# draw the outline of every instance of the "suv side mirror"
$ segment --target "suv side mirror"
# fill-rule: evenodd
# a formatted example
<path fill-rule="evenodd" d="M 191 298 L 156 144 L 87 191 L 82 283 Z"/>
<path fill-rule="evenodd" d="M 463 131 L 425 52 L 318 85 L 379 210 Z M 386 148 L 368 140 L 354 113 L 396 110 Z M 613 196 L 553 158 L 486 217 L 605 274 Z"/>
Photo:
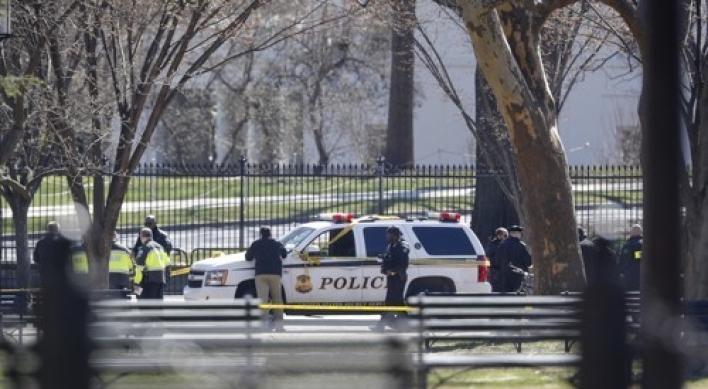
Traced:
<path fill-rule="evenodd" d="M 305 253 L 308 255 L 317 255 L 321 254 L 321 249 L 316 245 L 308 245 L 305 249 Z"/>

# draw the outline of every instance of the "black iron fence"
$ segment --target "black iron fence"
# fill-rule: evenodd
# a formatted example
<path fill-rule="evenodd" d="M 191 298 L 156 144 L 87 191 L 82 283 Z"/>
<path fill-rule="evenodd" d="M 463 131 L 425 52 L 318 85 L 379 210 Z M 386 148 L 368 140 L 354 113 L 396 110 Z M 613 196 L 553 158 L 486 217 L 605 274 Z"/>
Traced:
<path fill-rule="evenodd" d="M 461 213 L 463 222 L 471 222 L 476 186 L 476 177 L 482 173 L 469 166 L 430 165 L 405 167 L 392 167 L 382 162 L 374 165 L 291 165 L 249 164 L 244 161 L 234 165 L 179 166 L 152 164 L 141 166 L 131 180 L 117 227 L 122 243 L 131 248 L 146 215 L 155 214 L 160 227 L 168 233 L 179 251 L 174 258 L 178 265 L 186 266 L 197 260 L 212 256 L 217 252 L 229 252 L 247 247 L 257 234 L 258 226 L 269 224 L 276 236 L 283 234 L 296 225 L 314 220 L 323 212 L 345 212 L 357 215 L 376 214 L 422 214 L 428 211 L 452 211 Z M 598 233 L 621 241 L 629 225 L 642 220 L 642 177 L 639 167 L 591 166 L 570 168 L 578 220 L 592 235 Z M 40 237 L 48 220 L 60 220 L 64 229 L 77 228 L 76 210 L 64 177 L 47 177 L 43 182 L 29 210 L 27 221 L 30 247 Z M 2 233 L 0 267 L 15 263 L 15 231 L 12 212 L 3 198 L 0 202 L 0 229 Z M 93 183 L 92 177 L 85 177 L 84 182 L 89 192 L 87 198 L 92 199 Z"/>

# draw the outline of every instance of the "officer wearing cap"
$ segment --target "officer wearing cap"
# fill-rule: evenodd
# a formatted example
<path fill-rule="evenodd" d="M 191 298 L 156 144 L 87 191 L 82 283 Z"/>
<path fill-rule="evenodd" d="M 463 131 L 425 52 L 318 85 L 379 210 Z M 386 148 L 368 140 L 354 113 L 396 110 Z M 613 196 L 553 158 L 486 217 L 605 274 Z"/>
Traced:
<path fill-rule="evenodd" d="M 407 270 L 409 263 L 409 248 L 407 243 L 402 237 L 401 231 L 398 227 L 392 226 L 386 230 L 386 239 L 388 243 L 387 249 L 381 265 L 381 273 L 386 276 L 387 285 L 385 301 L 385 306 L 404 306 L 404 292 L 407 279 Z M 383 331 L 386 325 L 394 325 L 394 321 L 406 315 L 401 315 L 394 313 L 387 313 L 382 315 L 380 320 L 373 329 L 376 331 Z"/>
<path fill-rule="evenodd" d="M 516 292 L 520 290 L 524 279 L 524 273 L 528 272 L 529 268 L 532 264 L 532 260 L 525 243 L 521 241 L 523 227 L 516 225 L 508 227 L 509 237 L 500 244 L 496 252 L 496 259 L 499 264 L 501 272 L 500 289 L 501 292 Z"/>
<path fill-rule="evenodd" d="M 638 291 L 640 288 L 640 266 L 643 243 L 643 231 L 641 225 L 636 224 L 631 226 L 630 231 L 630 237 L 626 243 L 621 249 L 619 259 L 619 271 L 622 282 L 627 291 Z"/>
<path fill-rule="evenodd" d="M 497 292 L 501 291 L 500 280 L 500 269 L 498 261 L 496 257 L 496 253 L 499 246 L 508 236 L 508 230 L 503 227 L 496 228 L 496 230 L 485 251 L 490 261 L 490 282 L 493 292 Z"/>
<path fill-rule="evenodd" d="M 141 229 L 139 237 L 142 244 L 138 250 L 136 258 L 136 274 L 134 282 L 137 285 L 136 292 L 141 299 L 162 299 L 166 282 L 166 267 L 168 266 L 169 260 L 162 246 L 158 243 L 152 240 L 152 231 L 148 227 Z"/>

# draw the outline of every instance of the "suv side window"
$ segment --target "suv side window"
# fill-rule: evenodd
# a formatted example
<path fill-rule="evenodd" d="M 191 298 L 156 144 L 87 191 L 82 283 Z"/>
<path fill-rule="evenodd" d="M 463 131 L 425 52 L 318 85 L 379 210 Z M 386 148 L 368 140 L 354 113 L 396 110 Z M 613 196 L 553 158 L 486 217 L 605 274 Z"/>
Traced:
<path fill-rule="evenodd" d="M 434 227 L 426 226 L 414 226 L 413 231 L 428 254 L 433 255 L 445 256 L 464 255 L 469 256 L 477 254 L 469 238 L 464 229 L 457 227 L 444 227 L 438 226 Z"/>
<path fill-rule="evenodd" d="M 345 228 L 340 228 L 324 232 L 316 237 L 310 244 L 319 247 L 320 251 L 320 255 L 330 257 L 352 257 L 356 256 L 356 247 L 353 229 L 333 241 L 333 239 L 339 235 Z"/>
<path fill-rule="evenodd" d="M 366 256 L 369 257 L 374 258 L 381 254 L 385 253 L 388 244 L 386 240 L 386 234 L 387 226 L 373 226 L 369 227 L 364 227 L 363 232 L 366 248 Z"/>

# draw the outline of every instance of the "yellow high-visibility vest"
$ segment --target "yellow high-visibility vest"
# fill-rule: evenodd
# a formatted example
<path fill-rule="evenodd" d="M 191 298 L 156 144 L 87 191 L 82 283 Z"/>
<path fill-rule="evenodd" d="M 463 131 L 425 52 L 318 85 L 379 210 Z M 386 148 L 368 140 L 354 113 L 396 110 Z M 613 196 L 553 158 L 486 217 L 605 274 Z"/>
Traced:
<path fill-rule="evenodd" d="M 74 273 L 81 274 L 88 274 L 89 272 L 88 258 L 85 249 L 82 247 L 74 247 L 72 255 L 72 266 Z"/>

